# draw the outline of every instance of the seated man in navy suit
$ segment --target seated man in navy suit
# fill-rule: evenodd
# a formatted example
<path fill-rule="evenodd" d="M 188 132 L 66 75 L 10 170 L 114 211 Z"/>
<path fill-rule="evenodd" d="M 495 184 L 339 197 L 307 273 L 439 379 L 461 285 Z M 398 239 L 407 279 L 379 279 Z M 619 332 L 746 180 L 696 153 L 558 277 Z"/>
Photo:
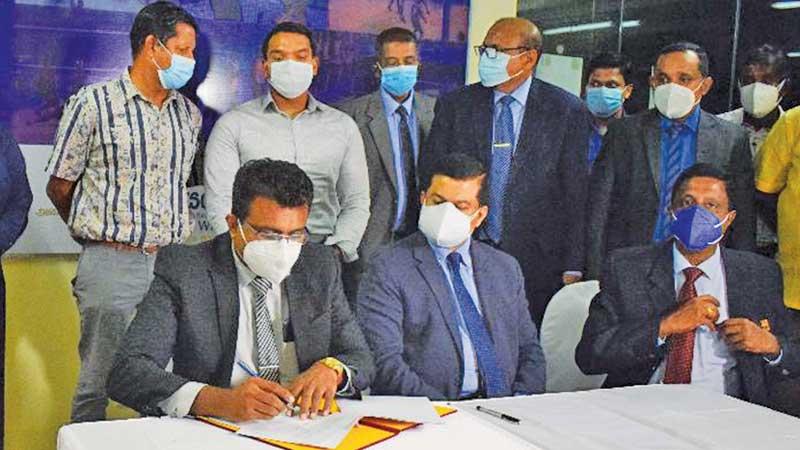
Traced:
<path fill-rule="evenodd" d="M 797 339 L 783 302 L 780 270 L 774 261 L 756 254 L 729 249 L 719 245 L 737 215 L 730 200 L 727 176 L 716 167 L 703 163 L 694 165 L 678 176 L 671 194 L 670 239 L 664 243 L 614 250 L 608 259 L 600 292 L 593 300 L 575 358 L 582 371 L 588 374 L 608 373 L 605 388 L 644 384 L 688 384 L 772 407 L 776 397 L 775 382 L 797 375 L 800 368 Z"/>
<path fill-rule="evenodd" d="M 420 231 L 377 253 L 370 265 L 358 293 L 357 314 L 376 361 L 377 374 L 373 387 L 374 394 L 417 396 L 450 400 L 541 393 L 545 387 L 545 361 L 529 311 L 521 268 L 514 258 L 486 244 L 471 239 L 472 232 L 487 218 L 486 169 L 478 160 L 464 154 L 452 153 L 444 155 L 430 165 L 425 176 L 420 179 L 421 195 Z"/>

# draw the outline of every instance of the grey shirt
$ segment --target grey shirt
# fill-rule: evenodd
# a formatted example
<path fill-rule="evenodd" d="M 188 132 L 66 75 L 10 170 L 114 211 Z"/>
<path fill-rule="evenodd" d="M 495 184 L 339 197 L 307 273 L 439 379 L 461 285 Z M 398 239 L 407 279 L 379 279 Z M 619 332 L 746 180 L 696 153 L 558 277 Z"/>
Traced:
<path fill-rule="evenodd" d="M 236 172 L 243 163 L 253 159 L 268 158 L 295 163 L 308 174 L 314 185 L 314 198 L 307 226 L 310 234 L 324 236 L 325 245 L 336 245 L 342 250 L 346 263 L 357 259 L 357 249 L 369 219 L 369 182 L 363 142 L 356 124 L 349 116 L 309 96 L 308 108 L 293 119 L 278 109 L 271 96 L 271 94 L 245 103 L 224 114 L 215 125 L 206 147 L 204 175 L 206 187 L 206 203 L 210 221 L 216 234 L 228 231 L 225 216 L 231 212 L 232 187 Z"/>

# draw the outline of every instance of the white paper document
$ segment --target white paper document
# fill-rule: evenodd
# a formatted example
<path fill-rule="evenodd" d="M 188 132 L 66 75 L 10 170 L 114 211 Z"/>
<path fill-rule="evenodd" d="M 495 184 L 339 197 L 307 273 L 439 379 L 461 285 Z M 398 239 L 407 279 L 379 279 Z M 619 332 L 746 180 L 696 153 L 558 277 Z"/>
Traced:
<path fill-rule="evenodd" d="M 281 414 L 269 420 L 263 420 L 239 423 L 240 428 L 237 433 L 241 435 L 259 438 L 263 438 L 326 448 L 336 448 L 362 416 L 345 410 L 339 413 L 333 413 L 328 416 L 317 415 L 314 419 L 301 420 L 297 417 L 291 417 Z"/>
<path fill-rule="evenodd" d="M 427 397 L 376 396 L 366 396 L 361 400 L 355 400 L 337 399 L 338 405 L 344 411 L 349 413 L 354 412 L 362 417 L 374 417 L 414 423 L 444 423 Z"/>

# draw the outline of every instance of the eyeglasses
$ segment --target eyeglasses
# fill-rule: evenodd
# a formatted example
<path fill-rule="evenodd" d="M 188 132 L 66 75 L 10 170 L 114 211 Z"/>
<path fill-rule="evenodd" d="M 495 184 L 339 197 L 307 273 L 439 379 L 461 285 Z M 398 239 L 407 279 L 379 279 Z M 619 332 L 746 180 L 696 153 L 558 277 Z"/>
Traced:
<path fill-rule="evenodd" d="M 481 56 L 485 55 L 488 59 L 493 59 L 497 58 L 498 53 L 506 53 L 520 50 L 529 51 L 532 49 L 524 46 L 509 48 L 505 48 L 493 46 L 479 45 L 474 47 L 474 51 L 475 51 L 477 55 Z"/>
<path fill-rule="evenodd" d="M 247 222 L 243 220 L 244 225 L 256 236 L 256 240 L 272 242 L 277 242 L 283 240 L 294 243 L 303 244 L 308 240 L 308 231 L 306 230 L 299 231 L 286 235 L 269 230 L 257 230 Z"/>

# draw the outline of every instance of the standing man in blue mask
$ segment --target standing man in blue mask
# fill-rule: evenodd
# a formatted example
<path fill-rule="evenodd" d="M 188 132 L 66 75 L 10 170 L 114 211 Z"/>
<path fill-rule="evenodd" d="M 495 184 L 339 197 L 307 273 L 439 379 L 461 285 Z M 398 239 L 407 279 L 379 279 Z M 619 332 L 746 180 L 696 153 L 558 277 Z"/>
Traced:
<path fill-rule="evenodd" d="M 738 215 L 728 194 L 730 185 L 723 171 L 708 164 L 696 164 L 678 176 L 671 194 L 669 240 L 663 243 L 616 250 L 609 257 L 601 292 L 593 299 L 575 359 L 582 371 L 588 374 L 608 373 L 605 388 L 645 384 L 687 384 L 766 406 L 774 406 L 776 399 L 772 388 L 775 383 L 800 374 L 799 342 L 783 302 L 780 270 L 774 261 L 753 253 L 722 248 L 719 244 Z"/>
<path fill-rule="evenodd" d="M 479 71 L 481 81 L 440 98 L 423 160 L 452 152 L 466 153 L 482 161 L 489 169 L 489 216 L 476 234 L 477 238 L 509 253 L 518 260 L 523 270 L 532 318 L 539 325 L 550 298 L 563 286 L 581 279 L 584 260 L 584 213 L 588 171 L 586 153 L 591 131 L 591 115 L 579 98 L 557 87 L 537 79 L 533 75 L 542 52 L 542 36 L 536 24 L 521 18 L 504 18 L 492 25 L 483 42 L 476 50 L 480 56 Z"/>
<path fill-rule="evenodd" d="M 83 246 L 73 286 L 81 319 L 80 353 L 81 369 L 72 409 L 72 422 L 103 420 L 108 400 L 105 385 L 117 347 L 151 282 L 156 254 L 161 247 L 184 241 L 191 234 L 186 186 L 197 146 L 202 119 L 198 108 L 178 91 L 193 75 L 197 27 L 194 18 L 183 9 L 169 2 L 160 1 L 147 6 L 136 15 L 130 35 L 134 63 L 119 78 L 83 87 L 65 106 L 48 169 L 51 177 L 47 187 L 47 194 L 68 226 L 74 239 Z"/>
<path fill-rule="evenodd" d="M 738 219 L 725 244 L 734 248 L 751 251 L 755 248 L 754 172 L 747 133 L 742 127 L 732 124 L 702 110 L 700 104 L 715 82 L 710 75 L 708 56 L 704 49 L 693 43 L 683 42 L 669 45 L 660 50 L 650 82 L 656 108 L 612 122 L 590 177 L 586 246 L 588 276 L 593 279 L 599 278 L 606 255 L 614 249 L 663 241 L 668 238 L 670 193 L 679 173 L 696 163 L 710 163 L 724 170 L 731 178 L 729 186 L 730 196 L 738 211 Z"/>
<path fill-rule="evenodd" d="M 587 107 L 594 117 L 593 128 L 589 146 L 588 162 L 590 169 L 600 152 L 603 138 L 607 132 L 609 122 L 625 116 L 624 103 L 632 94 L 634 85 L 629 83 L 631 72 L 631 64 L 627 57 L 618 53 L 604 52 L 596 55 L 589 61 L 587 71 L 588 75 L 585 90 L 585 99 Z"/>
<path fill-rule="evenodd" d="M 396 27 L 381 31 L 376 40 L 377 60 L 375 70 L 380 79 L 380 90 L 344 103 L 340 108 L 355 120 L 363 137 L 369 175 L 371 208 L 369 221 L 359 249 L 359 261 L 345 269 L 345 286 L 349 299 L 353 300 L 360 277 L 371 255 L 378 247 L 403 238 L 416 231 L 420 208 L 417 166 L 422 145 L 429 133 L 434 113 L 435 98 L 414 91 L 420 68 L 419 48 L 416 37 L 410 30 Z"/>

